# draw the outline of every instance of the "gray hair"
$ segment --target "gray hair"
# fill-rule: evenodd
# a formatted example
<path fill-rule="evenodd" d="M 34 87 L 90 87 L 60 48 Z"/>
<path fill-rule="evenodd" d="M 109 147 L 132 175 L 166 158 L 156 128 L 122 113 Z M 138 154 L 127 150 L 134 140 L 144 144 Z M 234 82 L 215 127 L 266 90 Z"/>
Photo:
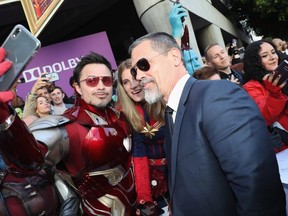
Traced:
<path fill-rule="evenodd" d="M 173 36 L 164 32 L 153 32 L 155 33 L 150 33 L 139 38 L 133 42 L 129 48 L 129 54 L 131 55 L 132 52 L 134 48 L 144 41 L 150 41 L 152 49 L 160 53 L 161 52 L 163 52 L 171 50 L 173 48 L 177 48 L 181 53 L 182 51 L 176 40 L 175 40 Z"/>

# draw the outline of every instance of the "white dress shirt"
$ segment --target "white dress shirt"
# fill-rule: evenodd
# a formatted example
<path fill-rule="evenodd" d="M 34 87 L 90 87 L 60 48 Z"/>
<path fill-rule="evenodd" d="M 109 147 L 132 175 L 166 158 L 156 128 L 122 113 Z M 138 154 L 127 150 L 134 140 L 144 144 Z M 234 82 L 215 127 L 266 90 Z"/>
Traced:
<path fill-rule="evenodd" d="M 190 76 L 191 75 L 187 74 L 181 78 L 176 84 L 172 90 L 168 99 L 167 106 L 171 107 L 173 110 L 172 119 L 173 117 L 173 121 L 175 124 L 175 120 L 178 107 L 180 99 L 181 96 L 185 85 L 187 81 L 190 77 Z"/>

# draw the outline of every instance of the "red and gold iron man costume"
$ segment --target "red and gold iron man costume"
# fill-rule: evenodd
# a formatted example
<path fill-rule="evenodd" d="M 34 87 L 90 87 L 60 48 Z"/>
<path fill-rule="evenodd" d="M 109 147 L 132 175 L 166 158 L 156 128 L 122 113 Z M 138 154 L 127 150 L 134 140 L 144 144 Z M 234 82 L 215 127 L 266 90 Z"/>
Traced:
<path fill-rule="evenodd" d="M 15 96 L 10 90 L 5 92 L 0 92 L 0 148 L 1 154 L 5 160 L 8 169 L 0 171 L 0 216 L 35 216 L 44 215 L 48 216 L 59 215 L 63 216 L 66 215 L 78 215 L 79 203 L 78 199 L 65 184 L 58 174 L 53 172 L 53 168 L 49 169 L 42 168 L 44 158 L 39 144 L 27 128 L 23 121 L 22 122 L 16 113 L 8 104 Z M 6 51 L 0 46 L 0 78 L 12 65 L 11 61 L 5 60 Z"/>
<path fill-rule="evenodd" d="M 31 125 L 30 129 L 37 140 L 45 145 L 48 150 L 45 157 L 47 165 L 57 165 L 58 169 L 69 175 L 72 180 L 72 185 L 81 197 L 83 210 L 85 215 L 103 215 L 124 216 L 135 215 L 136 196 L 131 159 L 131 142 L 130 135 L 127 130 L 125 121 L 118 111 L 108 107 L 102 110 L 97 109 L 87 104 L 81 99 L 79 99 L 78 105 L 69 110 L 63 116 L 56 116 L 40 119 Z M 58 123 L 59 126 L 55 127 Z"/>
<path fill-rule="evenodd" d="M 41 147 L 24 123 L 12 108 L 7 104 L 16 96 L 10 91 L 0 92 L 0 150 L 1 154 L 5 160 L 7 168 L 0 172 L 0 216 L 38 216 L 42 215 L 50 216 L 59 215 L 63 216 L 67 215 L 74 216 L 78 215 L 79 209 L 79 199 L 65 183 L 58 173 L 54 171 L 53 167 L 44 166 L 44 159 L 45 145 Z M 12 65 L 11 61 L 5 60 L 6 51 L 0 46 L 0 78 Z"/>
<path fill-rule="evenodd" d="M 1 121 L 0 128 L 0 147 L 1 153 L 5 160 L 8 169 L 0 173 L 0 215 L 7 216 L 32 216 L 45 215 L 49 216 L 60 215 L 78 215 L 79 204 L 77 196 L 66 186 L 64 181 L 58 174 L 54 172 L 53 167 L 43 167 L 44 161 L 42 150 L 45 152 L 45 148 L 41 149 L 41 147 L 34 137 L 29 131 L 24 123 L 18 116 L 15 111 L 0 100 Z"/>
<path fill-rule="evenodd" d="M 63 116 L 49 116 L 46 118 L 41 118 L 32 123 L 30 127 L 31 134 L 23 123 L 15 113 L 8 118 L 2 126 L 0 135 L 1 147 L 6 162 L 15 176 L 23 176 L 19 182 L 22 182 L 25 176 L 38 176 L 42 171 L 41 167 L 45 158 L 45 168 L 57 166 L 66 174 L 70 176 L 72 180 L 71 185 L 74 189 L 81 197 L 84 215 L 103 215 L 124 216 L 135 215 L 136 196 L 133 175 L 131 165 L 131 145 L 130 136 L 127 131 L 125 122 L 118 112 L 111 108 L 107 108 L 103 110 L 97 110 L 91 106 L 87 105 L 81 98 L 78 106 L 70 110 Z M 44 203 L 49 206 L 50 212 L 43 212 L 47 215 L 59 215 L 58 210 L 60 205 L 53 187 L 48 187 L 44 192 L 43 199 Z M 41 211 L 36 214 L 22 214 L 25 215 L 41 215 Z M 0 206 L 0 212 L 6 210 Z M 45 153 L 44 159 L 42 153 Z M 8 179 L 10 183 L 12 179 Z M 17 212 L 22 212 L 22 209 Z"/>

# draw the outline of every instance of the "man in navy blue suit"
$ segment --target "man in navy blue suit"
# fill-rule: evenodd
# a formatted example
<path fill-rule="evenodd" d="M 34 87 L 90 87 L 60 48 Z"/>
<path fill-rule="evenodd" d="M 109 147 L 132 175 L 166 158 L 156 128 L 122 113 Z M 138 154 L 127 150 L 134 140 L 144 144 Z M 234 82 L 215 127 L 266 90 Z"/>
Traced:
<path fill-rule="evenodd" d="M 197 80 L 189 76 L 183 63 L 182 52 L 174 38 L 168 34 L 159 32 L 160 33 L 151 33 L 136 40 L 130 47 L 133 68 L 131 70 L 131 74 L 141 81 L 145 92 L 145 99 L 150 103 L 163 99 L 173 110 L 174 127 L 172 137 L 165 137 L 165 141 L 169 172 L 169 191 L 171 198 L 171 207 L 172 215 L 179 216 L 232 216 L 236 215 L 247 216 L 285 216 L 285 195 L 280 179 L 278 167 L 272 144 L 263 119 L 256 105 L 246 92 L 239 86 L 225 80 L 210 81 L 206 80 Z"/>

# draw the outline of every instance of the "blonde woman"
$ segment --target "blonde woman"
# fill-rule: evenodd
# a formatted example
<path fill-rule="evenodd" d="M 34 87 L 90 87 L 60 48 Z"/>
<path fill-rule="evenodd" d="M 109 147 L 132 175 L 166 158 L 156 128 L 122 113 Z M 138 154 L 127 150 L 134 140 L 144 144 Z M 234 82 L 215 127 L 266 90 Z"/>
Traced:
<path fill-rule="evenodd" d="M 42 95 L 40 95 L 36 97 L 35 104 L 36 102 L 35 109 L 35 115 L 29 115 L 25 117 L 22 119 L 26 124 L 28 126 L 34 121 L 39 118 L 41 118 L 47 116 L 51 114 L 51 103 L 50 103 L 48 98 Z"/>
<path fill-rule="evenodd" d="M 156 202 L 158 207 L 166 207 L 168 202 L 167 179 L 167 170 L 166 155 L 164 149 L 164 122 L 164 114 L 165 106 L 163 102 L 159 102 L 152 105 L 145 102 L 144 97 L 144 92 L 139 81 L 135 80 L 130 73 L 131 66 L 131 60 L 129 59 L 121 63 L 118 68 L 118 82 L 117 87 L 118 101 L 116 105 L 117 109 L 121 110 L 125 114 L 128 121 L 133 129 L 133 134 L 132 138 L 133 142 L 132 149 L 133 160 L 135 175 L 138 209 L 141 204 L 144 208 Z M 140 214 L 139 209 L 137 214 Z"/>
<path fill-rule="evenodd" d="M 35 111 L 37 116 L 40 118 L 51 114 L 51 103 L 50 103 L 48 98 L 44 96 L 37 96 L 36 101 L 36 109 Z"/>

